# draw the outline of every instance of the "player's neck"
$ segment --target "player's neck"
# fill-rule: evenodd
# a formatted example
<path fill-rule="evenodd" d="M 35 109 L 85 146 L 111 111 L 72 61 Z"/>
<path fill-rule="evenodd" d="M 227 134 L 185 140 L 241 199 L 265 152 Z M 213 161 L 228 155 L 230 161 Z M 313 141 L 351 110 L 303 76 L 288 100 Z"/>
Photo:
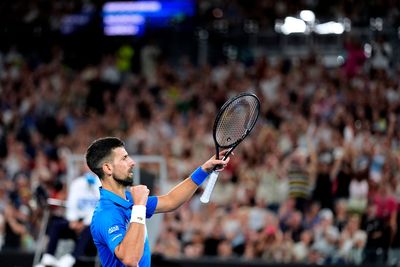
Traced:
<path fill-rule="evenodd" d="M 113 181 L 109 182 L 109 181 L 106 182 L 104 182 L 102 186 L 103 186 L 103 188 L 116 194 L 121 197 L 121 198 L 126 199 L 126 194 L 125 196 L 126 189 L 127 188 Z"/>

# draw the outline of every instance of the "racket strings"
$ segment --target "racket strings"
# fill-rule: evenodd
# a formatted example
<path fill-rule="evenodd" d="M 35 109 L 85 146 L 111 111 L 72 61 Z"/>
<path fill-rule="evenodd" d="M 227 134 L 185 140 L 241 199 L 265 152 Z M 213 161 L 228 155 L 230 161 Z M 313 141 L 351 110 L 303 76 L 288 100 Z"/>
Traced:
<path fill-rule="evenodd" d="M 244 138 L 252 128 L 257 120 L 259 105 L 259 103 L 257 99 L 251 96 L 246 96 L 239 98 L 229 104 L 221 115 L 217 124 L 216 131 L 216 139 L 219 145 L 223 147 L 228 147 L 240 140 Z"/>

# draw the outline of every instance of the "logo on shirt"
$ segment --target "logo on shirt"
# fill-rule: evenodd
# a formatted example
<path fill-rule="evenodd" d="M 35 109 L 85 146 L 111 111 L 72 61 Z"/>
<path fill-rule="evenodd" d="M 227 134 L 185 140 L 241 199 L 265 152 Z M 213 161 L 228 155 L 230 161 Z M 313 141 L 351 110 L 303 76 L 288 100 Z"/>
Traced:
<path fill-rule="evenodd" d="M 113 226 L 108 229 L 108 233 L 111 234 L 114 232 L 119 230 L 119 229 L 118 225 L 114 226 Z"/>

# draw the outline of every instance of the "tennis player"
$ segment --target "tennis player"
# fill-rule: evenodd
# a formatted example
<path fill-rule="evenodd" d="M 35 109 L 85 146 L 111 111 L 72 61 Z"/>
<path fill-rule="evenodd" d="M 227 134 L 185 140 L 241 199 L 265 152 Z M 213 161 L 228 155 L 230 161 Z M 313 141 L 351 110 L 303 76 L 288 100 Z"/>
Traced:
<path fill-rule="evenodd" d="M 114 266 L 128 266 L 151 267 L 151 255 L 145 222 L 145 218 L 150 218 L 153 214 L 175 210 L 189 199 L 208 176 L 216 165 L 221 165 L 225 167 L 229 160 L 216 160 L 214 156 L 199 167 L 186 179 L 165 195 L 159 196 L 149 196 L 149 189 L 144 185 L 132 186 L 133 180 L 133 169 L 136 163 L 129 156 L 121 140 L 114 137 L 106 137 L 94 141 L 87 150 L 86 157 L 87 165 L 100 179 L 102 183 L 100 190 L 100 200 L 95 209 L 91 224 L 91 232 L 103 267 Z M 223 157 L 224 150 L 220 153 Z"/>

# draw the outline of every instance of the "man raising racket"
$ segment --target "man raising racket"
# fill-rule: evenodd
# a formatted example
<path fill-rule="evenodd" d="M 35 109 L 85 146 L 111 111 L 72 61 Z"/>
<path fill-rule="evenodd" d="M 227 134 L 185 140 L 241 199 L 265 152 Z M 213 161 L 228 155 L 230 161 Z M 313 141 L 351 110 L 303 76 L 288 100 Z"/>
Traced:
<path fill-rule="evenodd" d="M 188 200 L 212 171 L 216 165 L 226 166 L 230 159 L 218 160 L 214 156 L 193 172 L 191 176 L 176 186 L 164 196 L 149 196 L 149 191 L 145 185 L 132 186 L 133 180 L 133 170 L 135 163 L 124 148 L 124 144 L 120 139 L 113 137 L 105 137 L 94 141 L 86 151 L 86 161 L 88 166 L 100 179 L 102 183 L 100 190 L 100 200 L 97 205 L 94 212 L 91 225 L 91 231 L 95 245 L 96 245 L 102 266 L 132 266 L 149 267 L 151 255 L 145 223 L 145 219 L 150 217 L 155 213 L 168 212 L 176 209 Z M 221 151 L 222 158 L 225 151 Z"/>

